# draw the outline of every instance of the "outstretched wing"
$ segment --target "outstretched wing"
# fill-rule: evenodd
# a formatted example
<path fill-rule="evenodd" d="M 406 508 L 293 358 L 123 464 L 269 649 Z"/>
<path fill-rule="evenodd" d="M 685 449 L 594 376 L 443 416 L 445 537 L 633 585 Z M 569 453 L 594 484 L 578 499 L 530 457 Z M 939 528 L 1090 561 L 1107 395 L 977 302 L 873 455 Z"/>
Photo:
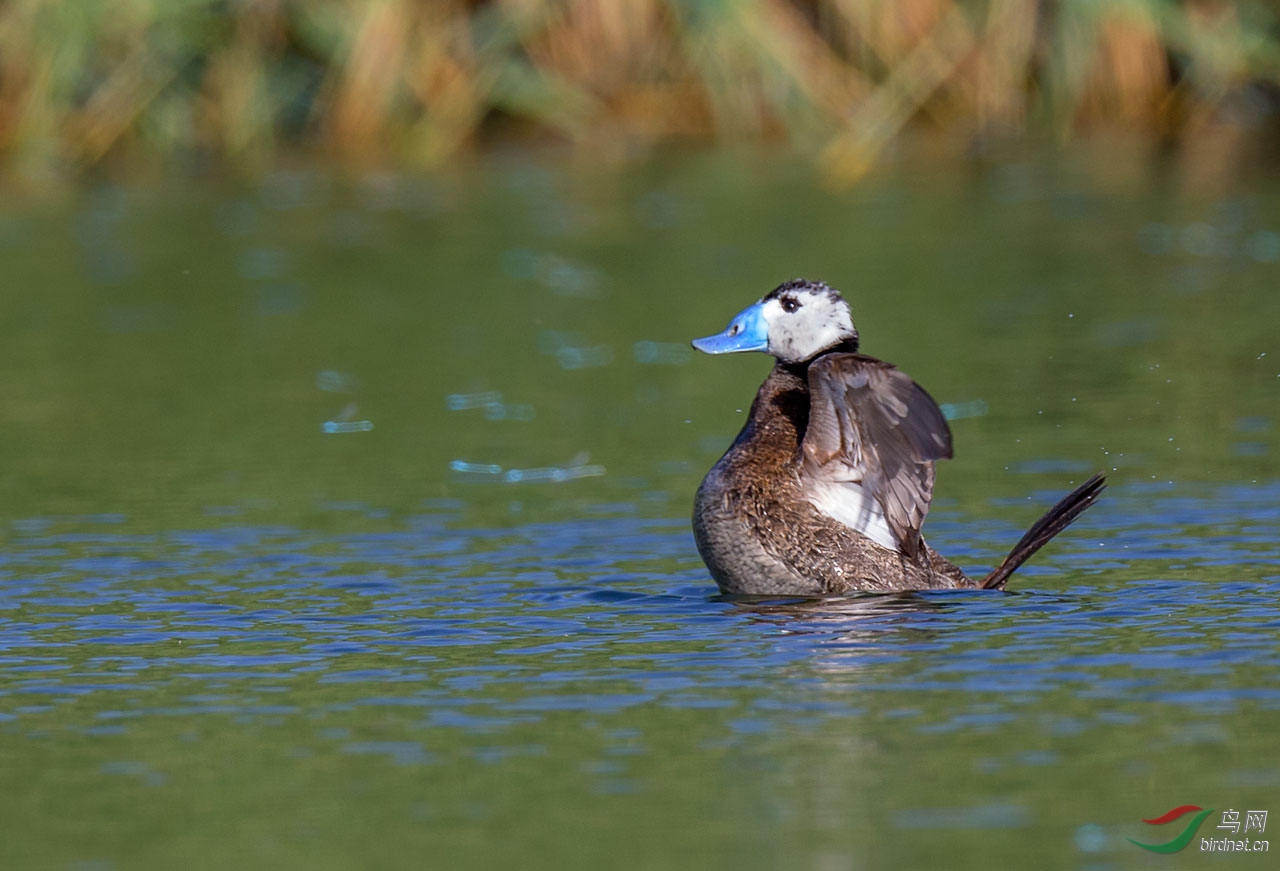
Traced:
<path fill-rule="evenodd" d="M 857 354 L 829 354 L 809 366 L 810 416 L 803 442 L 803 472 L 815 486 L 815 491 L 824 494 L 824 510 L 841 520 L 855 514 L 886 526 L 900 551 L 915 558 L 921 543 L 920 529 L 930 504 L 934 479 L 934 460 L 952 457 L 951 433 L 941 410 L 927 392 L 906 375 L 885 362 Z"/>

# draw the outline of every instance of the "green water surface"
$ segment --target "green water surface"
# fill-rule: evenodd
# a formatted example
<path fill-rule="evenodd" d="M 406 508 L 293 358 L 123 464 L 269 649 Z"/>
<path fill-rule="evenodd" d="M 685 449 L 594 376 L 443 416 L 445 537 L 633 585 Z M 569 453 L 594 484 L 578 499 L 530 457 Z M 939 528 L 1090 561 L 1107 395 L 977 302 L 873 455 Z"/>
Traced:
<path fill-rule="evenodd" d="M 498 160 L 431 180 L 290 171 L 244 186 L 210 182 L 92 186 L 67 202 L 10 202 L 0 218 L 0 865 L 7 868 L 1027 868 L 1136 868 L 1170 864 L 1124 841 L 1168 839 L 1140 822 L 1181 804 L 1240 809 L 1280 806 L 1274 727 L 1280 715 L 1276 416 L 1280 394 L 1280 180 L 1259 170 L 1207 191 L 1149 155 L 1035 153 L 942 165 L 905 162 L 847 193 L 822 192 L 804 171 L 770 158 L 678 158 L 623 172 Z M 825 607 L 721 602 L 695 553 L 686 518 L 695 486 L 735 433 L 770 362 L 763 355 L 697 359 L 687 345 L 787 278 L 826 279 L 851 299 L 865 352 L 897 363 L 953 411 L 956 458 L 940 467 L 930 541 L 965 566 L 991 566 L 1054 496 L 1101 468 L 1112 478 L 1106 501 L 1019 576 L 1024 596 L 953 596 Z M 1193 844 L 1176 861 L 1269 868 L 1266 856 L 1201 857 Z"/>

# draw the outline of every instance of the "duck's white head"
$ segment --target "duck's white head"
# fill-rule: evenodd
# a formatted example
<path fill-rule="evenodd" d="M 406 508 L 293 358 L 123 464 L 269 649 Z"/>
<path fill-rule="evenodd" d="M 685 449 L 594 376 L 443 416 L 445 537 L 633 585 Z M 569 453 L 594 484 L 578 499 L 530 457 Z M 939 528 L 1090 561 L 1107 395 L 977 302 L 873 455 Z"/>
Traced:
<path fill-rule="evenodd" d="M 823 283 L 797 279 L 780 285 L 763 298 L 734 317 L 724 331 L 716 335 L 694 340 L 693 347 L 706 353 L 717 354 L 745 351 L 765 351 L 784 363 L 798 363 L 808 361 L 822 353 L 838 346 L 849 346 L 849 350 L 856 349 L 858 337 L 848 304 L 837 291 Z"/>

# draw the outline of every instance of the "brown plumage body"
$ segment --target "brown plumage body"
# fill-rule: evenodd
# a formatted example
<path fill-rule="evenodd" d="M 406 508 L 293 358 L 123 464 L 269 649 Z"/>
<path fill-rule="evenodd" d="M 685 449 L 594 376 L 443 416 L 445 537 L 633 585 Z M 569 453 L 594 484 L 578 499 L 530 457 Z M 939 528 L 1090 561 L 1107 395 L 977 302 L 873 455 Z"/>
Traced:
<path fill-rule="evenodd" d="M 722 591 L 736 593 L 830 596 L 856 590 L 875 591 L 982 586 L 923 542 L 915 558 L 885 548 L 818 511 L 806 498 L 801 482 L 802 444 L 809 421 L 810 393 L 805 366 L 778 363 L 759 389 L 743 429 L 729 449 L 704 479 L 695 499 L 693 529 L 699 551 Z"/>

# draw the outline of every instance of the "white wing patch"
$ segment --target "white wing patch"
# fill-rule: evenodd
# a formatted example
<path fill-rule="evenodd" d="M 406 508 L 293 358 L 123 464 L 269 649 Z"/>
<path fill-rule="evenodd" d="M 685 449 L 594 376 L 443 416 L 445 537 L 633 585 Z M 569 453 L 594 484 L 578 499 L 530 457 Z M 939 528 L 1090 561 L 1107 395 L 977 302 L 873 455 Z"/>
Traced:
<path fill-rule="evenodd" d="M 860 533 L 878 544 L 895 552 L 900 552 L 899 544 L 887 521 L 879 504 L 865 493 L 860 483 L 854 482 L 825 483 L 813 488 L 808 498 L 811 504 L 826 516 Z"/>

